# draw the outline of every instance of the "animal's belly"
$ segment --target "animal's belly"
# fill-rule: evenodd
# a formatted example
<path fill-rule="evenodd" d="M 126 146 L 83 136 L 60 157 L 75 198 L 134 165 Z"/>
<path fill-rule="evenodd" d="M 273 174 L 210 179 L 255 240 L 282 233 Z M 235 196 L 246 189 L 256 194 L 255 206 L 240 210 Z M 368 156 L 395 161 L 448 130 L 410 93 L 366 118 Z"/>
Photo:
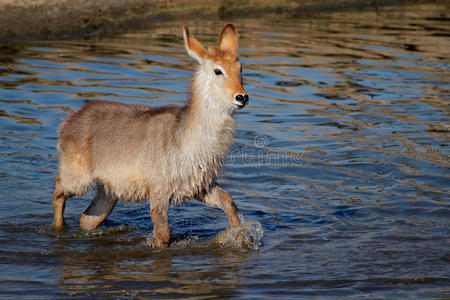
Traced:
<path fill-rule="evenodd" d="M 145 166 L 141 165 L 141 168 L 137 167 L 131 172 L 123 172 L 124 168 L 119 168 L 122 172 L 112 168 L 96 176 L 107 188 L 123 201 L 130 202 L 141 202 L 154 197 L 177 203 L 182 202 L 190 198 L 198 198 L 204 191 L 209 189 L 214 183 L 217 177 L 217 168 L 194 167 L 192 166 L 183 168 L 175 166 L 168 168 L 162 168 L 162 166 Z"/>

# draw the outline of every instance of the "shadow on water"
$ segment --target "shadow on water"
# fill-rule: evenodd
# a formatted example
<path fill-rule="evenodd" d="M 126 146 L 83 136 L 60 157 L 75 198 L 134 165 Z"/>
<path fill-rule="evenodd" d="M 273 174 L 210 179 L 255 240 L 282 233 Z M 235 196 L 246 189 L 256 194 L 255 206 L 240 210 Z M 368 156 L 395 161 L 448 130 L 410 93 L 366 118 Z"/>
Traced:
<path fill-rule="evenodd" d="M 449 217 L 449 67 L 448 10 L 445 5 L 429 4 L 386 8 L 376 11 L 324 14 L 310 19 L 282 19 L 275 15 L 260 19 L 235 19 L 241 38 L 240 53 L 250 105 L 236 114 L 238 127 L 235 141 L 219 182 L 233 197 L 246 221 L 241 229 L 229 229 L 223 212 L 194 202 L 171 208 L 170 219 L 174 240 L 170 249 L 153 249 L 150 244 L 152 228 L 148 204 L 119 204 L 105 224 L 93 232 L 83 233 L 78 230 L 78 220 L 93 195 L 68 200 L 66 210 L 67 228 L 62 232 L 53 232 L 51 197 L 57 165 L 56 132 L 61 121 L 85 102 L 94 99 L 144 103 L 152 105 L 183 104 L 188 97 L 189 79 L 195 64 L 184 52 L 180 31 L 184 21 L 169 22 L 113 36 L 86 40 L 29 42 L 4 45 L 0 49 L 0 294 L 5 297 L 34 298 L 88 297 L 153 298 L 226 298 L 299 297 L 448 298 L 450 281 Z M 197 19 L 189 22 L 193 33 L 207 45 L 215 42 L 221 21 Z"/>

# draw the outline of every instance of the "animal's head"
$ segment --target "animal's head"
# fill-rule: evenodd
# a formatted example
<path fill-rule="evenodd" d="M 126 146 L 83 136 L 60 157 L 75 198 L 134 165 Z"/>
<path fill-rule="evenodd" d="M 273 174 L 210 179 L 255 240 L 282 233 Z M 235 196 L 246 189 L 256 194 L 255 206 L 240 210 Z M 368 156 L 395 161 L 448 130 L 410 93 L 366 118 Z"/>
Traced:
<path fill-rule="evenodd" d="M 241 73 L 242 69 L 238 56 L 238 42 L 239 36 L 233 24 L 229 23 L 223 27 L 219 37 L 219 45 L 206 49 L 201 45 L 199 41 L 190 34 L 187 26 L 184 26 L 184 34 L 185 46 L 189 55 L 198 61 L 200 65 L 199 73 L 197 75 L 197 85 L 202 85 L 202 88 L 208 91 L 208 94 L 212 96 L 214 101 L 218 101 L 225 106 L 233 109 L 238 108 L 243 108 L 248 102 L 249 98 L 243 87 L 243 82 Z"/>

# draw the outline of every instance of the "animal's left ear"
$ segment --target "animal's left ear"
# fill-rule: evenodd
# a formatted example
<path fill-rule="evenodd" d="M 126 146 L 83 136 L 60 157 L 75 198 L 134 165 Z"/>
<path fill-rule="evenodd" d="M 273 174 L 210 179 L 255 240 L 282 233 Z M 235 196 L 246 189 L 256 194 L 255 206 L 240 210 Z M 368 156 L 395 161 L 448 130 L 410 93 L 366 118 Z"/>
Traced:
<path fill-rule="evenodd" d="M 235 27 L 232 23 L 227 23 L 229 24 L 224 25 L 219 38 L 219 44 L 221 49 L 227 51 L 229 51 L 237 55 L 238 53 L 238 42 L 239 36 Z"/>

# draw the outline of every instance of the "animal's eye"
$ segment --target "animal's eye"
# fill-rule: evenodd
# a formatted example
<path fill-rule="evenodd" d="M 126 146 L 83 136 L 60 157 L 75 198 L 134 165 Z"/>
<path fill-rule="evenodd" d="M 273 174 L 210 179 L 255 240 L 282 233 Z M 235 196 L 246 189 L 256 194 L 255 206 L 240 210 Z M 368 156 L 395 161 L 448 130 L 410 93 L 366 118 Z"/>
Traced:
<path fill-rule="evenodd" d="M 217 76 L 222 75 L 223 75 L 222 71 L 219 69 L 215 69 L 214 71 Z"/>

